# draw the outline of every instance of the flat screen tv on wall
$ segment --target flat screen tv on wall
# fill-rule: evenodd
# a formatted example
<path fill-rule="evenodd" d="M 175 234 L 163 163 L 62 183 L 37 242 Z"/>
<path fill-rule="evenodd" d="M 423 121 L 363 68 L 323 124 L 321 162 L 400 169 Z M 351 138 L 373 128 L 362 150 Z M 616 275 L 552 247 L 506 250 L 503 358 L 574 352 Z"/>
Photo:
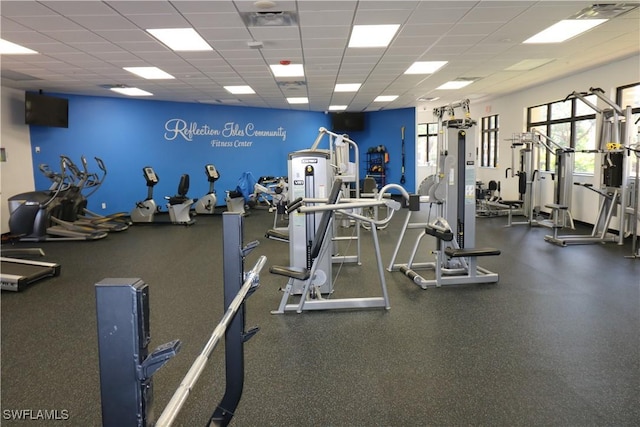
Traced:
<path fill-rule="evenodd" d="M 67 99 L 44 95 L 40 93 L 26 92 L 25 97 L 25 124 L 42 126 L 61 127 L 68 128 L 68 101 Z"/>
<path fill-rule="evenodd" d="M 361 112 L 353 113 L 355 112 L 344 112 L 342 113 L 333 113 L 331 117 L 332 121 L 332 130 L 335 132 L 346 132 L 361 131 L 365 130 L 365 113 Z"/>

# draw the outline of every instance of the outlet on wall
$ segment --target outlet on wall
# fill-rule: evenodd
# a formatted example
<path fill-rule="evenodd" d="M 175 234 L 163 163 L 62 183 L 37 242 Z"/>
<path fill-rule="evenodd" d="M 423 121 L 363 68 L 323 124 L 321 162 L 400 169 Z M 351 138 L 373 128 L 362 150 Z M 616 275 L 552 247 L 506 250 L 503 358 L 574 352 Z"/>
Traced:
<path fill-rule="evenodd" d="M 104 201 L 101 206 L 103 208 L 101 209 L 106 209 L 106 204 Z"/>

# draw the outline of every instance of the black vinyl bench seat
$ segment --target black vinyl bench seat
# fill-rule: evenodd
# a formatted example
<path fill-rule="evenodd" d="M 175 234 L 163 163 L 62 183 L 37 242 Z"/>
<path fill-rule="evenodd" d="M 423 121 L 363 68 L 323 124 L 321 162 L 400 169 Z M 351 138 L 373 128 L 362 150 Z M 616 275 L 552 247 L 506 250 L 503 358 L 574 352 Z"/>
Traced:
<path fill-rule="evenodd" d="M 546 204 L 545 207 L 555 210 L 568 210 L 568 206 L 559 204 Z"/>
<path fill-rule="evenodd" d="M 442 231 L 432 227 L 428 226 L 424 228 L 426 233 L 444 241 L 452 241 L 454 236 L 452 232 L 448 230 L 446 231 Z"/>
<path fill-rule="evenodd" d="M 480 248 L 462 248 L 462 249 L 447 247 L 444 252 L 447 256 L 452 257 L 470 257 L 489 256 L 493 256 L 500 255 L 501 251 L 498 249 L 488 247 Z"/>
<path fill-rule="evenodd" d="M 501 208 L 502 207 L 512 209 L 516 209 L 521 207 L 524 203 L 523 201 L 519 200 L 499 200 L 495 201 L 489 200 L 485 202 L 488 206 L 497 207 Z"/>

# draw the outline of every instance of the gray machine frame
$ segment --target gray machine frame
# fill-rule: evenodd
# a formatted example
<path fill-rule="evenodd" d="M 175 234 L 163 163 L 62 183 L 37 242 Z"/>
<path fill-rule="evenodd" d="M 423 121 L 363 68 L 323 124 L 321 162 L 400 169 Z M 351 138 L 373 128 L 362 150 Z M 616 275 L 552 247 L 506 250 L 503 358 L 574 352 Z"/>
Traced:
<path fill-rule="evenodd" d="M 166 407 L 155 422 L 153 399 L 153 374 L 179 352 L 182 344 L 177 340 L 161 345 L 149 354 L 148 347 L 151 340 L 149 318 L 149 286 L 138 278 L 118 278 L 104 279 L 95 285 L 103 427 L 135 426 L 144 427 L 154 425 L 160 427 L 171 426 L 205 367 L 209 357 L 221 339 L 225 338 L 225 352 L 226 388 L 224 396 L 210 418 L 209 426 L 225 426 L 230 423 L 242 394 L 244 375 L 244 343 L 257 332 L 257 327 L 245 332 L 245 300 L 259 287 L 259 273 L 267 259 L 261 255 L 251 271 L 244 273 L 244 257 L 258 245 L 257 241 L 244 246 L 242 242 L 243 230 L 243 216 L 238 213 L 223 213 L 224 303 L 225 313 L 211 335 L 203 350 L 194 362 Z"/>

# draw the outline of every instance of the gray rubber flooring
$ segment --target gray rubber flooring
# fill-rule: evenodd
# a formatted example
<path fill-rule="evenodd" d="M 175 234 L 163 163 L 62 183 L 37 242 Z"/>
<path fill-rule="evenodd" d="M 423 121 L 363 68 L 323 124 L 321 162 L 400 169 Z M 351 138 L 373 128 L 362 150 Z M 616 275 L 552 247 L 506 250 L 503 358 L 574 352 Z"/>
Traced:
<path fill-rule="evenodd" d="M 613 244 L 557 247 L 542 240 L 548 230 L 521 226 L 505 229 L 506 218 L 478 218 L 477 245 L 501 248 L 502 256 L 482 258 L 480 265 L 501 275 L 499 283 L 422 290 L 399 272 L 385 272 L 392 309 L 271 315 L 280 300 L 284 278 L 263 271 L 260 288 L 246 302 L 247 327 L 259 326 L 261 331 L 246 344 L 245 392 L 231 425 L 240 426 L 450 426 L 467 425 L 522 426 L 637 426 L 640 419 L 640 261 L 624 258 L 631 252 L 630 243 L 621 247 Z M 156 416 L 168 400 L 222 316 L 222 216 L 199 216 L 194 226 L 133 226 L 127 231 L 93 242 L 22 244 L 18 247 L 42 246 L 49 260 L 62 263 L 62 276 L 35 283 L 22 293 L 1 293 L 2 426 L 42 425 L 101 426 L 101 417 L 94 284 L 106 277 L 140 277 L 150 285 L 152 348 L 178 337 L 183 343 L 182 352 L 154 376 Z M 223 344 L 216 351 L 175 425 L 204 426 L 224 391 Z M 369 231 L 362 233 L 362 265 L 335 266 L 335 297 L 381 295 Z M 258 240 L 261 244 L 245 259 L 248 270 L 260 255 L 268 256 L 267 266 L 288 263 L 288 245 L 263 238 L 274 219 L 268 212 L 256 210 L 245 218 L 245 241 Z M 12 421 L 7 410 L 66 410 L 67 421 Z M 380 235 L 384 263 L 389 262 L 405 214 L 400 212 Z M 398 257 L 404 263 L 414 239 L 410 237 Z M 427 248 L 420 251 L 427 260 Z"/>

